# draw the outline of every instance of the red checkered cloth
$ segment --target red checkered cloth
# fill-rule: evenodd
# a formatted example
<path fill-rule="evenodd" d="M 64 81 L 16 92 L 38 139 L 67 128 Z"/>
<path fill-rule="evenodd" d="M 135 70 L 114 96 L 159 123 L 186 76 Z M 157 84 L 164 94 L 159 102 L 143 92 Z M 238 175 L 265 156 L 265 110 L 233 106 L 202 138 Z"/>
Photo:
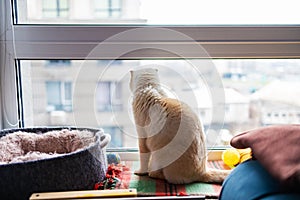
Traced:
<path fill-rule="evenodd" d="M 117 189 L 126 189 L 133 188 L 137 189 L 138 196 L 171 196 L 176 195 L 176 196 L 184 194 L 189 195 L 203 195 L 209 198 L 218 198 L 219 194 L 221 190 L 221 185 L 217 184 L 202 183 L 180 184 L 170 184 L 164 180 L 156 179 L 151 178 L 147 176 L 138 176 L 133 173 L 139 166 L 139 162 L 126 161 L 121 165 L 118 166 L 119 171 L 117 176 L 120 182 L 114 187 Z M 221 161 L 209 161 L 208 164 L 209 167 L 219 169 L 230 169 Z"/>

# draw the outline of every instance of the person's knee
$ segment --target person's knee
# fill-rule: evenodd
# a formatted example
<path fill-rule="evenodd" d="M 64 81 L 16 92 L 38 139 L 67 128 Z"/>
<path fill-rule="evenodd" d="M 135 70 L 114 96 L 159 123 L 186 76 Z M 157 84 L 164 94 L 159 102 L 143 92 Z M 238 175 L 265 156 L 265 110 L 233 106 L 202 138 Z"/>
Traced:
<path fill-rule="evenodd" d="M 270 197 L 272 200 L 272 195 L 276 194 L 281 193 L 280 185 L 278 181 L 273 178 L 260 164 L 257 160 L 250 160 L 237 166 L 228 177 L 227 177 L 222 186 L 220 197 L 221 200 L 225 200 L 230 199 L 230 200 L 239 199 L 260 199 L 264 197 Z M 299 199 L 300 194 L 296 194 Z"/>

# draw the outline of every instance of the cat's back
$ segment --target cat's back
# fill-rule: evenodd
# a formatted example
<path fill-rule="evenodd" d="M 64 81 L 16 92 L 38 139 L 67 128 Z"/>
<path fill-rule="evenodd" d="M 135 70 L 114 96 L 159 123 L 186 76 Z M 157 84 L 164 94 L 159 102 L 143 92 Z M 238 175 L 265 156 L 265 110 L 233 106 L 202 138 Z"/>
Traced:
<path fill-rule="evenodd" d="M 149 114 L 149 125 L 148 134 L 152 137 L 147 138 L 147 144 L 150 150 L 153 151 L 157 150 L 165 146 L 171 142 L 177 134 L 183 139 L 187 137 L 196 139 L 195 135 L 200 135 L 199 133 L 202 131 L 201 124 L 195 112 L 185 103 L 173 98 L 164 97 L 157 101 L 153 111 Z"/>
<path fill-rule="evenodd" d="M 177 99 L 166 97 L 165 97 L 160 100 L 160 104 L 164 110 L 168 113 L 168 116 L 173 118 L 176 117 L 181 119 L 182 120 L 184 118 L 188 118 L 189 120 L 196 119 L 197 119 L 197 116 L 190 106 L 183 102 Z"/>
<path fill-rule="evenodd" d="M 144 124 L 148 124 L 152 121 L 159 122 L 163 121 L 167 128 L 171 128 L 167 126 L 171 126 L 175 128 L 182 123 L 188 123 L 190 127 L 187 127 L 187 129 L 192 128 L 196 125 L 198 125 L 199 121 L 198 117 L 191 107 L 185 103 L 177 99 L 169 97 L 164 93 L 162 91 L 158 90 L 154 87 L 149 87 L 142 91 L 137 94 L 134 99 L 133 104 L 133 110 L 137 121 L 140 125 Z"/>

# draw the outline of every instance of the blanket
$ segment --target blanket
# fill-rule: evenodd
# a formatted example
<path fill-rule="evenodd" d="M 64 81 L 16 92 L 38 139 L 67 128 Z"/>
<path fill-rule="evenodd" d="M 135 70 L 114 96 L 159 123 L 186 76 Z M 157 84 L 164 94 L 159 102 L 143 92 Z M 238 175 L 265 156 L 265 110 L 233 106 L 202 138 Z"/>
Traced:
<path fill-rule="evenodd" d="M 204 196 L 211 199 L 217 199 L 221 190 L 221 185 L 219 184 L 202 183 L 180 184 L 170 184 L 164 180 L 156 179 L 151 178 L 147 176 L 138 176 L 133 173 L 139 166 L 139 163 L 135 161 L 126 161 L 117 167 L 118 169 L 111 173 L 117 173 L 118 184 L 111 180 L 104 183 L 110 185 L 116 189 L 130 189 L 128 188 L 136 189 L 138 193 L 138 196 L 168 196 L 195 195 Z M 208 161 L 208 167 L 219 169 L 230 169 L 221 161 Z M 101 189 L 98 187 L 103 187 L 103 181 L 102 184 L 95 185 L 95 189 Z"/>

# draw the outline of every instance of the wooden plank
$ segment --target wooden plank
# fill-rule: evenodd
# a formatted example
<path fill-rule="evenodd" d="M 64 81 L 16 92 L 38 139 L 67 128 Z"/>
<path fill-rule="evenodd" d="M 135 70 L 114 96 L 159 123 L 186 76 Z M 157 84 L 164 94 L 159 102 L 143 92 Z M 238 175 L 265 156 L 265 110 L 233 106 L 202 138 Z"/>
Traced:
<path fill-rule="evenodd" d="M 48 200 L 63 199 L 61 200 L 70 199 L 82 199 L 103 198 L 110 198 L 115 197 L 113 198 L 122 197 L 136 197 L 137 193 L 136 189 L 119 189 L 117 190 L 94 190 L 76 191 L 56 192 L 39 193 L 35 193 L 31 195 L 30 200 Z"/>

